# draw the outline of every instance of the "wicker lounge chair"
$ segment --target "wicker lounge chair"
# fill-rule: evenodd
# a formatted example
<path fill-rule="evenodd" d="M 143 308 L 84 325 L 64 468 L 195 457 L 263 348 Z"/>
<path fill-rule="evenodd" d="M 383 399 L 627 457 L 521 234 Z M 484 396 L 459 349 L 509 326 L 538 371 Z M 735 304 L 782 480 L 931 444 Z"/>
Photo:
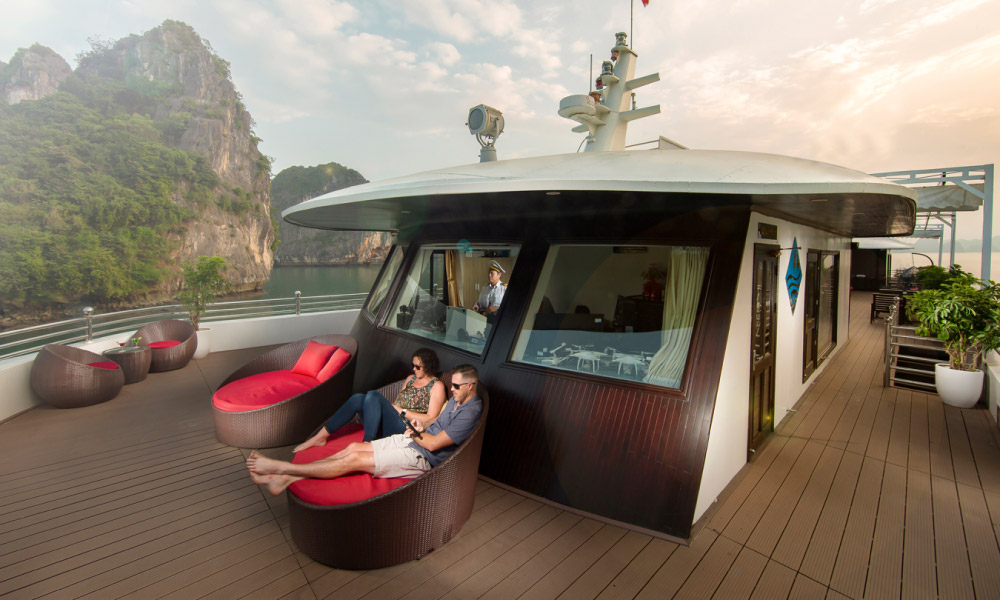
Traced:
<path fill-rule="evenodd" d="M 472 513 L 481 451 L 489 405 L 486 389 L 480 382 L 476 391 L 483 402 L 483 413 L 473 434 L 444 462 L 396 489 L 363 501 L 333 506 L 321 506 L 302 501 L 291 491 L 287 492 L 292 539 L 300 550 L 317 562 L 342 569 L 376 569 L 416 559 L 441 546 L 457 534 Z M 387 398 L 394 398 L 403 384 L 402 380 L 379 389 Z"/>
<path fill-rule="evenodd" d="M 296 341 L 271 350 L 247 363 L 229 376 L 218 388 L 249 376 L 272 371 L 287 370 L 293 367 L 310 340 L 329 345 L 336 345 L 351 354 L 350 360 L 331 378 L 302 393 L 266 407 L 238 412 L 224 411 L 213 405 L 213 411 L 217 438 L 225 444 L 245 448 L 268 448 L 288 445 L 305 440 L 351 393 L 356 362 L 357 342 L 349 335 L 330 334 Z"/>
<path fill-rule="evenodd" d="M 97 404 L 114 398 L 124 386 L 124 375 L 122 369 L 101 355 L 75 347 L 56 344 L 49 344 L 42 348 L 33 363 L 30 377 L 31 387 L 37 395 L 50 405 L 61 408 L 73 408 Z M 91 363 L 102 363 L 106 368 L 91 366 Z"/>
<path fill-rule="evenodd" d="M 197 348 L 197 337 L 195 329 L 190 322 L 181 320 L 163 320 L 145 326 L 140 329 L 132 336 L 141 338 L 141 343 L 150 346 L 152 353 L 150 372 L 161 372 L 179 369 L 187 365 Z M 157 342 L 168 342 L 176 341 L 181 343 L 168 347 L 157 347 Z"/>

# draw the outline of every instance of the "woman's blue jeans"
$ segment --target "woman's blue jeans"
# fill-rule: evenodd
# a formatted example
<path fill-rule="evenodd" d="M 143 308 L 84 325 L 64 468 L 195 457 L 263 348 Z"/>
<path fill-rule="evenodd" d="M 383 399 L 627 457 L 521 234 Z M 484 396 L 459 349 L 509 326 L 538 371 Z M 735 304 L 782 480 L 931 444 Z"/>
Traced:
<path fill-rule="evenodd" d="M 333 433 L 352 419 L 356 413 L 360 416 L 364 429 L 364 441 L 369 441 L 386 437 L 406 431 L 406 426 L 402 419 L 391 403 L 379 392 L 373 390 L 363 394 L 359 393 L 351 396 L 334 414 L 326 423 L 325 428 L 328 433 Z"/>

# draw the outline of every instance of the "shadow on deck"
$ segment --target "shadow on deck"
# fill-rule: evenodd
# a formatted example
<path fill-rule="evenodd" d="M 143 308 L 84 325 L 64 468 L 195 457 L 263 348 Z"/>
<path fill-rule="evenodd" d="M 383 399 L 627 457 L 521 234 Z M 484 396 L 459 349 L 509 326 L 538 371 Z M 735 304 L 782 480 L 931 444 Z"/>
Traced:
<path fill-rule="evenodd" d="M 1000 598 L 1000 457 L 997 427 L 984 409 L 960 410 L 944 406 L 937 396 L 881 386 L 881 327 L 867 322 L 870 293 L 852 296 L 852 338 L 832 359 L 751 464 L 745 467 L 698 525 L 689 548 L 581 517 L 480 481 L 474 513 L 457 537 L 421 560 L 377 571 L 342 571 L 318 565 L 297 551 L 289 540 L 285 500 L 264 496 L 245 474 L 245 452 L 216 442 L 208 398 L 221 379 L 261 349 L 214 354 L 176 372 L 153 374 L 105 404 L 73 410 L 36 408 L 0 425 L 0 596 L 7 598 L 500 598 L 859 598 Z"/>

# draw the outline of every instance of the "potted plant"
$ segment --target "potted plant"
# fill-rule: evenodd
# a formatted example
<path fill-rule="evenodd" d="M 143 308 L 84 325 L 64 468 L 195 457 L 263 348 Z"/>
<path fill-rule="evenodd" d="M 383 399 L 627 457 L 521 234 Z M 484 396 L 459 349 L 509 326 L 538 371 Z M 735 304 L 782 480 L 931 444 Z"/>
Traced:
<path fill-rule="evenodd" d="M 981 395 L 984 377 L 982 361 L 985 354 L 1000 347 L 1000 288 L 992 280 L 981 280 L 955 266 L 950 271 L 951 277 L 938 288 L 921 290 L 909 299 L 907 309 L 909 316 L 918 322 L 917 333 L 926 336 L 934 336 L 943 341 L 950 361 L 936 365 L 935 380 L 937 391 L 945 403 L 965 408 L 975 405 Z"/>
<path fill-rule="evenodd" d="M 206 328 L 200 328 L 200 321 L 202 316 L 218 295 L 229 290 L 230 286 L 227 280 L 223 277 L 222 273 L 226 268 L 225 260 L 217 256 L 200 256 L 194 264 L 190 263 L 183 265 L 183 286 L 178 296 L 180 302 L 188 313 L 191 322 L 197 332 L 198 342 L 194 358 L 203 358 L 209 353 L 211 344 L 210 329 Z"/>

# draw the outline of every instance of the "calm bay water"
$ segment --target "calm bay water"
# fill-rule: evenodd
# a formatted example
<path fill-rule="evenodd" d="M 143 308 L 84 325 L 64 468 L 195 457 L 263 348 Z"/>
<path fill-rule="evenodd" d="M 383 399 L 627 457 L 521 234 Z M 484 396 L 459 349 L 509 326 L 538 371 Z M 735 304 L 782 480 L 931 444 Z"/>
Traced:
<path fill-rule="evenodd" d="M 293 297 L 296 290 L 301 292 L 303 296 L 357 293 L 367 293 L 371 288 L 381 268 L 381 264 L 366 265 L 306 266 L 287 266 L 277 267 L 272 270 L 270 280 L 263 287 L 263 294 L 254 298 L 264 299 Z"/>

